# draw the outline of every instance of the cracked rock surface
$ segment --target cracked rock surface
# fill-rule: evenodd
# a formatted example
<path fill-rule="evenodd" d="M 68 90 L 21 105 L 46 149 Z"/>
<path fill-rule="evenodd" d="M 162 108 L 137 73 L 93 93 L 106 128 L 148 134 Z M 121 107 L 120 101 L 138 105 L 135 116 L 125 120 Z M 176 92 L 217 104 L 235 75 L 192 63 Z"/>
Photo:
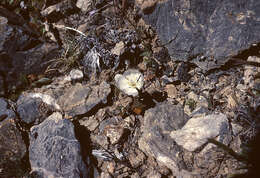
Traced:
<path fill-rule="evenodd" d="M 80 143 L 78 141 L 75 136 L 73 124 L 67 119 L 63 119 L 62 115 L 57 112 L 51 115 L 40 124 L 31 128 L 30 139 L 29 155 L 30 163 L 32 168 L 33 174 L 42 176 L 43 177 L 88 177 L 87 167 L 82 158 L 81 155 Z"/>

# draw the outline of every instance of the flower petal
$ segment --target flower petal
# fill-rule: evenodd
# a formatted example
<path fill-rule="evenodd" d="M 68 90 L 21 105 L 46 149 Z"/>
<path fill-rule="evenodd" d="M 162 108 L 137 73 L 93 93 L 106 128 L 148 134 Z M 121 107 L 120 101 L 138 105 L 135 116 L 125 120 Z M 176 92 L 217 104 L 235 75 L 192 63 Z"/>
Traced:
<path fill-rule="evenodd" d="M 116 84 L 118 88 L 128 95 L 137 96 L 138 94 L 138 90 L 136 89 L 141 89 L 143 85 L 143 80 L 144 82 L 143 76 L 138 70 L 132 69 L 128 69 L 130 70 L 125 71 L 123 75 L 119 74 L 118 73 L 115 77 Z"/>

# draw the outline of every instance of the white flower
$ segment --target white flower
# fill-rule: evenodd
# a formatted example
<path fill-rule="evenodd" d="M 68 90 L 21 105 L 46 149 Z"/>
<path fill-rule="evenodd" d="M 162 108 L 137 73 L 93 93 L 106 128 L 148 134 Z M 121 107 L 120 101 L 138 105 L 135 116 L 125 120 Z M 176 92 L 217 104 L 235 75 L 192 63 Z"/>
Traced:
<path fill-rule="evenodd" d="M 130 70 L 125 71 L 123 75 L 119 74 L 118 73 L 115 77 L 116 84 L 118 88 L 126 94 L 128 95 L 137 96 L 138 94 L 138 90 L 140 90 L 142 88 L 144 81 L 143 75 L 137 70 L 133 69 L 128 69 Z"/>

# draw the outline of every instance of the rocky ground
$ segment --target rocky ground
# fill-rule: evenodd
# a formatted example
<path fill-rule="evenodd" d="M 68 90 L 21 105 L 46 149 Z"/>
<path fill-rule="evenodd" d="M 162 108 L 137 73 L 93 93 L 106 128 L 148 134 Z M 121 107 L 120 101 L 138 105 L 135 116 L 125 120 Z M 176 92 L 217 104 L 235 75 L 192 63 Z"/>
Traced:
<path fill-rule="evenodd" d="M 0 177 L 94 177 L 98 178 L 123 177 L 139 178 L 184 177 L 257 177 L 259 170 L 259 156 L 258 152 L 260 108 L 260 38 L 259 33 L 260 3 L 256 0 L 210 2 L 182 0 L 149 1 L 141 0 L 110 1 L 106 0 L 41 0 L 37 1 L 5 0 L 0 3 L 0 161 Z"/>

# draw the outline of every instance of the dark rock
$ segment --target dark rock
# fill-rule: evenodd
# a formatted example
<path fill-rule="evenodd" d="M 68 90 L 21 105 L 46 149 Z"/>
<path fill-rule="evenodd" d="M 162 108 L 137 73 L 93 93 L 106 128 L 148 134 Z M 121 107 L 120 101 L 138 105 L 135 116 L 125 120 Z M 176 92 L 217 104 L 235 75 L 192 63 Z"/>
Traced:
<path fill-rule="evenodd" d="M 145 156 L 143 152 L 138 149 L 133 149 L 135 150 L 131 150 L 128 157 L 131 165 L 132 165 L 132 167 L 136 168 L 144 164 L 145 158 Z"/>
<path fill-rule="evenodd" d="M 23 173 L 26 171 L 24 165 L 22 158 L 23 159 L 25 155 L 26 151 L 26 146 L 22 137 L 21 133 L 16 126 L 15 119 L 15 114 L 12 110 L 8 109 L 8 104 L 5 100 L 1 98 L 0 101 L 0 117 L 4 116 L 2 121 L 1 119 L 0 122 L 0 144 L 1 142 L 0 151 L 0 177 L 22 177 Z"/>
<path fill-rule="evenodd" d="M 41 15 L 44 17 L 48 18 L 48 21 L 51 22 L 56 22 L 67 15 L 69 15 L 76 12 L 78 10 L 75 4 L 75 1 L 67 0 L 65 0 L 61 2 L 48 7 L 45 9 L 41 11 Z"/>
<path fill-rule="evenodd" d="M 88 172 L 86 164 L 82 161 L 80 143 L 76 140 L 74 131 L 74 127 L 72 123 L 67 119 L 63 119 L 61 113 L 54 113 L 46 119 L 40 124 L 31 128 L 30 138 L 29 155 L 30 162 L 31 164 L 32 172 L 43 175 L 43 177 L 88 177 Z"/>
<path fill-rule="evenodd" d="M 144 122 L 141 128 L 142 133 L 143 133 L 141 137 L 138 142 L 139 148 L 147 154 L 151 155 L 157 159 L 157 161 L 162 162 L 166 166 L 171 169 L 175 176 L 185 175 L 189 175 L 186 169 L 187 169 L 185 164 L 181 157 L 182 152 L 182 148 L 176 144 L 174 140 L 170 137 L 170 133 L 174 130 L 180 129 L 187 121 L 188 119 L 183 110 L 180 106 L 173 105 L 167 101 L 163 103 L 158 103 L 155 107 L 150 109 L 145 112 L 144 117 Z"/>
<path fill-rule="evenodd" d="M 164 74 L 161 78 L 161 82 L 164 87 L 166 85 L 174 82 L 173 78 L 169 77 L 168 77 L 165 75 Z"/>
<path fill-rule="evenodd" d="M 5 114 L 6 117 L 4 118 L 15 118 L 16 116 L 14 111 L 10 109 L 8 109 L 8 103 L 5 99 L 1 98 L 0 99 L 0 118 L 2 115 L 2 118 Z"/>
<path fill-rule="evenodd" d="M 49 64 L 47 62 L 55 57 L 58 53 L 58 46 L 53 43 L 42 43 L 37 39 L 25 33 L 24 31 L 20 30 L 14 26 L 9 25 L 5 19 L 1 17 L 0 22 L 1 22 L 0 27 L 0 72 L 1 76 L 5 79 L 7 85 L 9 85 L 5 87 L 10 90 L 14 86 L 23 85 L 22 82 L 26 83 L 26 75 L 31 74 L 38 74 L 43 72 Z"/>
<path fill-rule="evenodd" d="M 178 74 L 176 75 L 178 80 L 182 82 L 188 82 L 191 77 L 189 73 L 188 74 L 189 70 L 189 65 L 185 63 L 181 63 L 177 68 L 176 73 Z"/>
<path fill-rule="evenodd" d="M 4 74 L 6 84 L 9 84 L 5 87 L 10 91 L 14 85 L 17 89 L 17 87 L 21 87 L 27 84 L 26 76 L 29 74 L 39 74 L 43 73 L 49 64 L 47 62 L 57 56 L 58 52 L 58 47 L 56 44 L 48 43 L 42 43 L 38 45 L 36 42 L 30 42 L 31 41 L 29 37 L 18 31 L 18 32 L 14 31 L 16 32 L 11 35 L 10 34 L 4 43 L 4 52 L 0 53 L 0 73 Z M 35 44 L 29 44 L 28 43 L 29 47 L 23 47 L 25 48 L 29 48 L 28 50 L 21 47 L 23 43 L 27 43 L 27 42 Z M 29 45 L 33 45 L 32 47 Z"/>
<path fill-rule="evenodd" d="M 5 85 L 4 78 L 3 75 L 2 77 L 0 73 L 0 97 L 5 95 Z"/>
<path fill-rule="evenodd" d="M 184 61 L 191 60 L 206 71 L 223 65 L 230 57 L 238 55 L 244 51 L 253 48 L 259 48 L 256 44 L 260 43 L 260 38 L 259 34 L 260 26 L 258 19 L 260 15 L 260 2 L 256 0 L 249 1 L 245 0 L 220 0 L 214 1 L 192 0 L 184 0 L 180 1 L 176 0 L 168 0 L 163 2 L 157 3 L 155 8 L 151 13 L 144 15 L 144 19 L 155 28 L 163 44 L 165 44 L 172 59 Z"/>
<path fill-rule="evenodd" d="M 92 86 L 83 85 L 78 83 L 76 85 L 66 89 L 64 95 L 63 95 L 59 98 L 58 103 L 65 112 L 67 118 L 70 118 L 79 115 L 85 114 L 91 111 L 100 105 L 108 104 L 106 103 L 108 102 L 107 98 L 111 91 L 110 85 L 103 81 L 100 85 Z"/>
<path fill-rule="evenodd" d="M 22 121 L 28 124 L 38 124 L 40 123 L 53 112 L 52 106 L 47 104 L 43 102 L 41 98 L 33 97 L 26 95 L 21 95 L 18 100 L 17 103 L 17 111 Z"/>
<path fill-rule="evenodd" d="M 7 24 L 8 22 L 8 20 L 4 17 L 0 17 L 0 35 L 1 33 L 0 38 L 0 54 L 4 49 L 4 44 L 6 40 L 7 38 L 8 40 L 9 35 L 13 32 L 13 28 Z"/>

